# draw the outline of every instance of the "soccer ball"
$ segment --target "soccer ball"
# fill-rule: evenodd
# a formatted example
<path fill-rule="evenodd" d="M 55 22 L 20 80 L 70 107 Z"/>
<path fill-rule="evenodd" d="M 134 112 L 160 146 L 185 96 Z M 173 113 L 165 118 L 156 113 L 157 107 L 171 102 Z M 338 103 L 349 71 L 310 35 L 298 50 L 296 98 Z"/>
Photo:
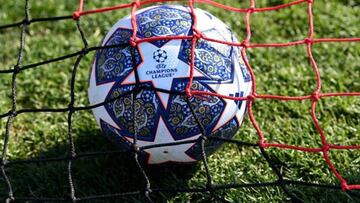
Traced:
<path fill-rule="evenodd" d="M 97 104 L 107 101 L 111 101 L 92 109 L 96 119 L 105 135 L 121 147 L 129 149 L 132 145 L 136 132 L 137 146 L 141 147 L 155 144 L 174 143 L 198 139 L 201 135 L 201 129 L 193 116 L 186 100 L 185 90 L 189 81 L 191 40 L 185 39 L 160 40 L 139 43 L 137 47 L 132 47 L 129 42 L 133 32 L 130 16 L 118 21 L 111 29 L 103 40 L 102 46 L 119 45 L 97 51 L 93 62 L 90 76 L 88 96 L 91 104 Z M 239 48 L 200 39 L 195 46 L 194 73 L 194 78 L 191 89 L 238 97 L 251 95 L 252 80 L 241 58 Z M 193 96 L 188 99 L 204 129 L 207 136 L 230 138 L 234 136 L 242 122 L 246 111 L 246 101 L 237 101 L 211 96 Z M 189 36 L 193 34 L 192 27 L 192 18 L 188 7 L 176 5 L 158 5 L 139 10 L 136 14 L 136 22 L 138 26 L 137 37 L 141 39 L 159 36 Z M 202 159 L 200 142 L 196 142 L 142 149 L 139 157 L 149 164 L 156 164 L 171 162 L 189 163 Z M 198 29 L 206 37 L 229 42 L 237 42 L 236 38 L 230 29 L 221 21 L 209 13 L 200 9 L 195 9 L 198 22 Z M 208 140 L 205 145 L 205 151 L 208 156 L 221 146 L 222 142 L 217 140 Z M 133 101 L 133 91 L 138 76 L 140 89 Z"/>

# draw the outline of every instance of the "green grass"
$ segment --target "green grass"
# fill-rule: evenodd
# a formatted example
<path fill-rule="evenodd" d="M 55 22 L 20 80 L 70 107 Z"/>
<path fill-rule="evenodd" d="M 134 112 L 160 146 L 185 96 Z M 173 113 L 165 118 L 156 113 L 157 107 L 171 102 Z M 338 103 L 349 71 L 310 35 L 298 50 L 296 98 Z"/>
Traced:
<path fill-rule="evenodd" d="M 316 83 L 315 76 L 307 57 L 305 46 L 283 48 L 267 48 L 249 49 L 247 53 L 256 76 L 258 94 L 275 94 L 292 96 L 309 94 L 314 90 Z M 15 117 L 11 125 L 9 146 L 7 156 L 7 160 L 19 160 L 43 157 L 57 157 L 65 155 L 69 149 L 67 141 L 67 113 L 24 113 Z M 322 143 L 310 117 L 311 102 L 307 101 L 297 101 L 285 102 L 269 100 L 256 100 L 253 111 L 267 141 L 309 147 L 319 147 Z M 73 174 L 77 197 L 137 190 L 145 187 L 145 183 L 132 159 L 125 155 L 109 155 L 101 157 L 77 160 L 73 162 Z M 23 71 L 17 77 L 17 109 L 30 108 L 66 108 L 70 100 L 70 79 L 75 57 L 62 61 Z M 313 44 L 313 54 L 320 71 L 322 82 L 322 92 L 360 92 L 360 43 L 355 43 Z M 235 182 L 240 183 L 271 182 L 278 179 L 257 149 L 227 144 L 209 158 L 209 165 L 214 184 L 219 184 Z M 32 23 L 27 30 L 22 66 L 57 57 L 80 50 L 83 46 L 75 25 L 72 20 L 53 22 Z M 69 195 L 66 162 L 53 162 L 45 164 L 14 165 L 7 168 L 7 173 L 11 180 L 15 196 L 62 197 Z M 343 145 L 360 145 L 360 97 L 335 97 L 321 100 L 317 107 L 317 117 L 327 136 L 328 142 Z M 308 34 L 307 6 L 303 4 L 276 11 L 253 14 L 251 18 L 253 36 L 250 41 L 256 43 L 275 42 L 284 42 L 305 39 Z M 360 11 L 359 0 L 338 1 L 334 0 L 325 2 L 317 0 L 314 4 L 315 37 L 360 37 L 359 21 Z M 271 148 L 266 150 L 286 178 L 316 183 L 340 185 L 323 160 L 321 154 Z M 206 176 L 203 164 L 192 166 L 179 166 L 174 169 L 164 168 L 147 168 L 153 187 L 200 187 L 206 185 Z M 73 119 L 73 133 L 75 141 L 76 151 L 80 153 L 116 149 L 102 135 L 90 111 L 75 112 Z M 281 202 L 287 199 L 280 187 L 268 187 L 266 188 L 243 188 L 217 191 L 218 195 L 231 202 Z M 81 17 L 81 24 L 91 47 L 98 45 L 109 28 L 120 18 L 128 14 L 129 10 L 120 10 L 111 12 Z M 330 158 L 341 174 L 352 184 L 360 184 L 359 151 L 333 150 L 330 154 Z M 358 202 L 339 190 L 318 189 L 301 186 L 289 186 L 289 190 L 307 202 Z M 66 0 L 30 0 L 32 18 L 52 16 L 69 15 L 77 8 L 76 1 Z M 16 58 L 19 47 L 19 28 L 0 30 L 0 70 L 12 68 L 16 63 Z M 76 79 L 76 106 L 84 106 L 89 104 L 87 98 L 87 81 L 94 52 L 90 52 L 81 62 Z M 231 26 L 241 42 L 245 37 L 244 14 L 226 12 L 213 6 L 198 5 L 214 14 Z M 22 21 L 24 1 L 10 1 L 0 0 L 0 25 Z M 158 202 L 208 202 L 212 199 L 208 194 L 190 193 L 164 193 L 150 195 Z M 11 74 L 0 74 L 0 115 L 11 110 Z M 254 143 L 258 142 L 258 137 L 247 117 L 236 139 Z M 114 1 L 86 1 L 86 9 L 114 5 Z M 288 1 L 284 0 L 269 1 L 258 0 L 257 7 L 275 6 Z M 117 202 L 144 202 L 144 195 L 121 198 Z M 0 123 L 0 144 L 2 148 L 7 118 L 1 118 Z M 221 0 L 226 4 L 239 7 L 249 6 L 247 2 Z M 7 195 L 7 187 L 4 180 L 0 178 L 0 197 Z"/>

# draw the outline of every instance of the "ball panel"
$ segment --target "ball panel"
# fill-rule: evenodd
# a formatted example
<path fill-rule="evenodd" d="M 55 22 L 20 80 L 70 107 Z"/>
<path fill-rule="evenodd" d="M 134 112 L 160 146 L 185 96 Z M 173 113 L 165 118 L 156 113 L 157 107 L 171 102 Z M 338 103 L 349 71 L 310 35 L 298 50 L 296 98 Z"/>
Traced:
<path fill-rule="evenodd" d="M 172 133 L 175 140 L 183 139 L 194 136 L 201 133 L 200 129 L 192 114 L 187 102 L 185 96 L 181 95 L 170 95 L 169 103 L 167 111 L 163 115 L 166 119 L 168 123 L 170 132 Z M 225 104 L 222 98 L 215 97 L 190 97 L 190 103 L 196 115 L 202 124 L 205 128 L 206 134 L 210 134 L 212 131 L 224 109 Z M 205 83 L 194 81 L 191 89 L 202 91 L 213 92 Z M 188 79 L 178 79 L 173 84 L 173 89 L 177 90 L 186 86 L 188 82 Z"/>
<path fill-rule="evenodd" d="M 136 124 L 137 135 L 139 139 L 150 141 L 154 141 L 154 136 L 156 133 L 157 128 L 157 124 L 159 121 L 161 110 L 160 102 L 157 95 L 155 91 L 151 90 L 141 90 L 137 95 L 135 100 L 135 104 L 136 114 L 134 119 L 133 105 L 133 94 L 127 95 L 106 104 L 105 107 L 109 114 L 116 123 L 120 128 L 119 132 L 122 136 L 133 137 L 135 132 L 134 125 L 134 120 L 135 118 Z M 135 87 L 132 85 L 127 86 L 121 85 L 114 85 L 113 89 L 109 92 L 112 94 L 109 94 L 107 100 L 111 100 L 123 93 L 131 91 Z"/>
<path fill-rule="evenodd" d="M 141 61 L 140 55 L 138 50 L 134 48 L 129 45 L 129 40 L 132 35 L 132 31 L 126 29 L 120 28 L 115 31 L 103 45 L 104 46 L 119 45 L 122 47 L 118 47 L 102 49 L 96 53 L 95 67 L 96 73 L 96 79 L 97 85 L 104 83 L 111 82 L 115 81 L 120 82 L 125 79 L 128 74 L 133 70 L 134 64 L 135 61 L 135 66 L 140 65 Z M 130 50 L 134 49 L 134 51 Z"/>
<path fill-rule="evenodd" d="M 222 81 L 231 81 L 233 77 L 234 72 L 234 68 L 231 60 L 232 56 L 231 47 L 227 45 L 219 45 L 216 47 L 211 46 L 211 44 L 204 40 L 199 40 L 195 47 L 195 56 L 194 61 L 195 67 L 199 69 L 206 76 L 205 80 L 208 80 L 208 82 L 216 83 Z M 183 40 L 179 54 L 178 58 L 185 63 L 190 64 L 190 60 L 191 42 L 190 40 Z M 224 53 L 226 48 L 228 53 Z M 218 48 L 221 47 L 222 49 Z"/>
<path fill-rule="evenodd" d="M 157 36 L 168 36 L 183 35 L 187 35 L 191 27 L 191 15 L 187 12 L 183 10 L 174 7 L 162 6 L 157 6 L 137 14 L 136 19 L 138 27 L 138 38 L 147 38 Z M 149 42 L 159 47 L 163 46 L 168 40 L 160 40 L 151 42 Z"/>

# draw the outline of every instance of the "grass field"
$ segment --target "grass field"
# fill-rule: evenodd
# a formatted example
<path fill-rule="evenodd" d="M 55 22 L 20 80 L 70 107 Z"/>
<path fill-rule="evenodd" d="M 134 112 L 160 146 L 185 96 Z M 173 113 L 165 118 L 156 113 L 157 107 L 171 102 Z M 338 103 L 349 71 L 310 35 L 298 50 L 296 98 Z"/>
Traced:
<path fill-rule="evenodd" d="M 311 94 L 316 84 L 315 76 L 307 57 L 305 45 L 293 47 L 249 49 L 247 53 L 256 76 L 258 94 L 272 94 L 293 96 Z M 7 160 L 20 160 L 32 158 L 58 157 L 66 155 L 69 148 L 67 138 L 67 112 L 63 113 L 23 113 L 15 117 L 10 128 L 10 137 Z M 253 111 L 254 115 L 268 142 L 276 142 L 307 147 L 321 147 L 320 137 L 315 128 L 310 115 L 311 101 L 295 101 L 287 102 L 268 100 L 256 100 Z M 145 182 L 132 159 L 124 155 L 109 155 L 73 161 L 73 176 L 77 197 L 139 190 L 145 187 Z M 67 108 L 70 101 L 70 87 L 71 71 L 76 57 L 23 71 L 17 75 L 17 109 L 40 108 Z M 321 92 L 360 92 L 360 43 L 328 43 L 313 45 L 313 53 L 321 74 L 322 84 Z M 214 184 L 270 182 L 278 179 L 257 148 L 239 147 L 231 144 L 227 144 L 209 158 L 209 165 Z M 39 22 L 31 24 L 26 33 L 24 52 L 22 66 L 54 58 L 81 50 L 83 45 L 74 21 L 70 20 L 52 22 Z M 65 197 L 69 195 L 69 186 L 67 178 L 67 162 L 52 162 L 48 163 L 21 165 L 11 165 L 6 171 L 11 181 L 15 197 L 27 196 L 40 197 Z M 326 134 L 329 143 L 344 145 L 360 145 L 360 97 L 333 97 L 320 100 L 317 109 L 317 116 Z M 253 43 L 285 42 L 305 39 L 308 34 L 308 20 L 306 3 L 277 11 L 253 14 L 251 18 L 253 35 L 251 39 Z M 314 15 L 315 37 L 360 37 L 360 0 L 334 0 L 326 1 L 314 0 Z M 319 153 L 309 153 L 273 148 L 265 149 L 285 178 L 316 183 L 339 185 L 339 182 L 331 172 Z M 116 148 L 104 138 L 90 111 L 77 111 L 73 117 L 73 133 L 77 153 L 111 150 Z M 203 164 L 192 167 L 178 167 L 174 169 L 147 169 L 153 188 L 203 187 L 207 182 Z M 286 196 L 280 187 L 263 187 L 261 188 L 242 188 L 216 191 L 218 195 L 231 202 L 286 202 Z M 110 27 L 120 18 L 130 14 L 128 9 L 115 11 L 82 17 L 80 23 L 91 46 L 97 46 Z M 330 152 L 330 159 L 349 184 L 360 184 L 360 151 L 339 150 Z M 77 0 L 30 0 L 30 12 L 32 18 L 69 15 L 77 8 Z M 289 186 L 289 190 L 306 202 L 359 202 L 355 199 L 337 189 L 333 190 L 295 186 Z M 0 70 L 10 69 L 15 65 L 19 48 L 20 27 L 0 30 Z M 90 66 L 94 52 L 90 52 L 81 62 L 76 78 L 75 91 L 75 106 L 84 106 L 89 105 L 87 97 L 87 83 Z M 10 1 L 0 0 L 0 26 L 20 21 L 24 18 L 24 0 Z M 196 5 L 209 11 L 227 23 L 236 33 L 241 42 L 245 36 L 244 14 L 225 12 L 217 7 Z M 152 198 L 157 202 L 208 202 L 212 199 L 208 194 L 194 193 L 164 193 L 151 193 Z M 11 74 L 0 74 L 0 115 L 8 112 L 11 108 Z M 258 136 L 247 117 L 235 139 L 253 143 L 258 142 Z M 127 1 L 94 0 L 86 2 L 85 9 L 89 9 L 123 3 Z M 277 5 L 290 1 L 284 0 L 257 0 L 257 8 Z M 145 202 L 145 196 L 140 195 L 121 198 L 113 202 Z M 238 7 L 248 7 L 248 1 L 218 0 L 225 4 Z M 0 144 L 2 149 L 7 118 L 0 118 Z M 2 177 L 0 183 L 0 197 L 7 197 L 7 186 Z"/>

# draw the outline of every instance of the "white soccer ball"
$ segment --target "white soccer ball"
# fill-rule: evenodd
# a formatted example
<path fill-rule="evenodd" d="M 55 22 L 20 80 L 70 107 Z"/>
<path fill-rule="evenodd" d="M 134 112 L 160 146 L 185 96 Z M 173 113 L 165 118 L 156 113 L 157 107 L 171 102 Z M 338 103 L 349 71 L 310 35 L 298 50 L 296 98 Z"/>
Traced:
<path fill-rule="evenodd" d="M 88 94 L 91 105 L 111 100 L 112 101 L 93 109 L 94 115 L 104 134 L 116 143 L 125 148 L 130 148 L 134 140 L 135 131 L 137 135 L 137 146 L 142 147 L 156 144 L 173 143 L 198 139 L 201 135 L 201 130 L 194 118 L 186 101 L 185 88 L 189 81 L 191 40 L 185 40 L 173 39 L 139 43 L 136 49 L 129 44 L 132 33 L 131 16 L 118 21 L 111 29 L 102 42 L 102 46 L 107 46 L 123 44 L 123 46 L 97 50 L 91 71 Z M 195 52 L 195 65 L 192 89 L 216 93 L 224 95 L 237 97 L 250 95 L 252 83 L 250 76 L 240 56 L 240 48 L 207 41 L 200 39 L 196 45 Z M 233 137 L 242 123 L 246 110 L 246 101 L 237 101 L 210 96 L 203 97 L 192 96 L 190 102 L 206 132 L 206 136 L 229 138 Z M 159 36 L 192 36 L 192 20 L 189 8 L 184 6 L 170 5 L 158 5 L 139 10 L 136 14 L 136 20 L 138 27 L 137 37 L 141 39 Z M 144 149 L 140 155 L 148 164 L 158 164 L 168 162 L 193 162 L 202 159 L 200 142 Z M 198 29 L 206 37 L 229 42 L 237 42 L 236 38 L 230 29 L 221 21 L 209 13 L 200 9 L 195 9 L 198 22 Z M 205 145 L 206 155 L 211 154 L 221 145 L 222 141 L 208 140 Z M 134 106 L 131 92 L 136 82 L 136 68 L 141 88 L 136 97 Z M 132 110 L 135 105 L 135 118 Z"/>

